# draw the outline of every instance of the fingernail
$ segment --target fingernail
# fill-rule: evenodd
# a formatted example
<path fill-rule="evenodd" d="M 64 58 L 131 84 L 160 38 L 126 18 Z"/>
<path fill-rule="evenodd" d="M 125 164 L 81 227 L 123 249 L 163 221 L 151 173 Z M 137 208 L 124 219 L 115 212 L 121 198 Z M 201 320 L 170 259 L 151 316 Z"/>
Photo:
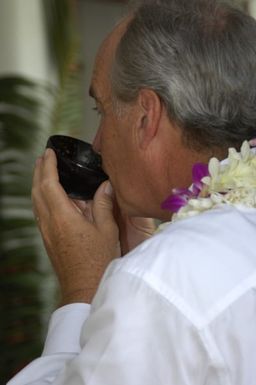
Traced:
<path fill-rule="evenodd" d="M 46 157 L 51 153 L 51 149 L 49 148 L 47 148 L 44 153 L 45 158 Z"/>
<path fill-rule="evenodd" d="M 37 158 L 35 163 L 38 164 L 42 161 L 42 156 L 41 156 Z"/>
<path fill-rule="evenodd" d="M 105 194 L 110 195 L 110 197 L 113 193 L 113 189 L 111 184 L 110 181 L 107 181 L 105 185 L 105 189 L 104 190 Z"/>

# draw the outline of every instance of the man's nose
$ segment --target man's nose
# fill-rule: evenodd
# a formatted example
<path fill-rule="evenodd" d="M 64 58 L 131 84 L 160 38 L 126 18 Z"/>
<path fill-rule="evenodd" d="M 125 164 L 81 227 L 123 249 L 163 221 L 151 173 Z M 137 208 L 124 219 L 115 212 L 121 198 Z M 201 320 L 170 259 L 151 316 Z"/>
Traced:
<path fill-rule="evenodd" d="M 96 134 L 92 143 L 93 150 L 97 153 L 99 153 L 100 155 L 101 149 L 101 137 L 100 130 L 99 128 Z"/>

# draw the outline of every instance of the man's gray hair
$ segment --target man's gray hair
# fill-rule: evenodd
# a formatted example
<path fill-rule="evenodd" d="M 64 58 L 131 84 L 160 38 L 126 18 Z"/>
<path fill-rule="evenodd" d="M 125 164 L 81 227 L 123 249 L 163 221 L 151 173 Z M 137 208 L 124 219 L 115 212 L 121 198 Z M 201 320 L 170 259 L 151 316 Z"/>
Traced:
<path fill-rule="evenodd" d="M 226 147 L 231 146 L 239 147 L 242 141 L 256 136 L 256 20 L 225 3 L 209 0 L 146 0 L 134 11 L 134 15 L 118 46 L 113 67 L 112 80 L 113 93 L 117 100 L 128 102 L 135 101 L 140 89 L 147 88 L 154 90 L 160 97 L 167 110 L 170 120 L 181 128 L 187 145 L 194 148 Z"/>

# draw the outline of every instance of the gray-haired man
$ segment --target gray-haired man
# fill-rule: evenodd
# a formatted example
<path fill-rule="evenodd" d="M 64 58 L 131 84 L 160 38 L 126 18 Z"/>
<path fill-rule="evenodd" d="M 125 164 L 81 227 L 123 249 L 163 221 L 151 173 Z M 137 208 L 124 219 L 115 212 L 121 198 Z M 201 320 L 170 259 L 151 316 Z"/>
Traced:
<path fill-rule="evenodd" d="M 116 27 L 103 43 L 97 56 L 90 90 L 102 118 L 94 142 L 94 148 L 102 154 L 104 168 L 111 180 L 101 185 L 92 202 L 77 206 L 66 195 L 59 184 L 54 153 L 50 149 L 36 163 L 33 191 L 34 207 L 45 244 L 59 280 L 62 296 L 62 306 L 52 315 L 43 355 L 18 374 L 8 385 L 38 384 L 137 385 L 251 385 L 256 383 L 255 357 L 256 353 L 256 254 L 254 244 L 256 233 L 256 162 L 254 152 L 245 141 L 241 154 L 230 149 L 228 160 L 221 164 L 215 159 L 210 161 L 209 169 L 204 165 L 214 156 L 224 161 L 231 146 L 238 149 L 244 141 L 256 137 L 256 21 L 226 5 L 207 0 L 149 0 L 142 3 Z M 174 221 L 153 236 L 151 217 L 169 221 L 179 205 Z M 119 208 L 119 220 L 113 215 L 113 205 Z"/>

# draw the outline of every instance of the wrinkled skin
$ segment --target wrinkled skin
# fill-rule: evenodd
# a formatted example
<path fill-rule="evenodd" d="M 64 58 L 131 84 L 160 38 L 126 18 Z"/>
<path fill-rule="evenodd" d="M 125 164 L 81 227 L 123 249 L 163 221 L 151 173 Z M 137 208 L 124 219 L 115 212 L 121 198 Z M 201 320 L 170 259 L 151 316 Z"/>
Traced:
<path fill-rule="evenodd" d="M 61 296 L 61 305 L 76 302 L 85 302 L 90 303 L 98 286 L 100 280 L 109 262 L 122 254 L 121 248 L 125 253 L 151 235 L 154 230 L 153 220 L 122 217 L 119 210 L 118 214 L 119 228 L 113 214 L 114 198 L 109 181 L 105 182 L 101 185 L 96 193 L 94 201 L 88 202 L 76 202 L 69 199 L 59 182 L 56 164 L 56 158 L 54 152 L 48 149 L 42 158 L 38 159 L 35 167 L 32 192 L 32 197 L 35 215 L 38 219 L 38 223 L 47 252 L 50 258 L 60 284 Z"/>
<path fill-rule="evenodd" d="M 39 227 L 48 253 L 59 280 L 63 304 L 74 302 L 91 302 L 107 265 L 115 258 L 128 252 L 154 233 L 154 222 L 143 217 L 152 217 L 164 220 L 170 220 L 171 214 L 161 209 L 161 203 L 169 194 L 173 187 L 188 187 L 191 182 L 192 164 L 199 162 L 207 163 L 211 153 L 201 154 L 185 146 L 182 136 L 182 131 L 170 121 L 165 107 L 156 93 L 149 89 L 142 89 L 134 102 L 126 104 L 121 116 L 116 113 L 111 92 L 110 73 L 116 48 L 127 26 L 127 18 L 117 26 L 103 43 L 96 58 L 90 89 L 101 117 L 100 124 L 93 143 L 94 149 L 102 155 L 103 167 L 109 177 L 111 184 L 105 181 L 99 188 L 92 202 L 87 203 L 75 202 L 69 199 L 59 183 L 54 152 L 47 149 L 44 156 L 38 160 L 35 169 L 32 194 L 35 216 L 39 218 Z M 109 191 L 112 185 L 114 192 Z"/>

